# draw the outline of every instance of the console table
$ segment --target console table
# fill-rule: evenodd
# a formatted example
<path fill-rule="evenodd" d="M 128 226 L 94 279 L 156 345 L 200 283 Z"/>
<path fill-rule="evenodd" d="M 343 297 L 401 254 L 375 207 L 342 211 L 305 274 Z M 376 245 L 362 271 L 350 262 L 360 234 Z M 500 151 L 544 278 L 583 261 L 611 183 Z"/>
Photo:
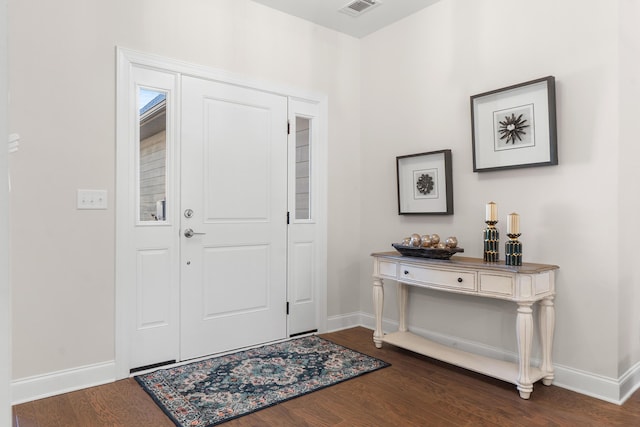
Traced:
<path fill-rule="evenodd" d="M 403 256 L 395 252 L 372 253 L 374 264 L 373 298 L 376 320 L 373 342 L 379 349 L 384 342 L 515 384 L 522 399 L 528 399 L 533 391 L 533 383 L 541 379 L 545 385 L 551 385 L 554 375 L 551 357 L 555 318 L 553 299 L 555 295 L 555 271 L 559 266 L 552 265 L 525 263 L 521 266 L 515 267 L 497 263 L 486 263 L 481 259 L 455 256 L 448 260 L 442 260 Z M 439 344 L 409 332 L 406 323 L 408 296 L 408 285 L 448 292 L 514 301 L 517 305 L 517 312 L 515 328 L 518 346 L 518 364 L 477 355 Z M 384 334 L 382 326 L 383 302 L 384 298 L 383 279 L 390 279 L 398 282 L 399 327 L 397 332 Z M 539 367 L 531 366 L 530 361 L 534 323 L 532 305 L 539 304 L 538 314 L 542 359 Z"/>

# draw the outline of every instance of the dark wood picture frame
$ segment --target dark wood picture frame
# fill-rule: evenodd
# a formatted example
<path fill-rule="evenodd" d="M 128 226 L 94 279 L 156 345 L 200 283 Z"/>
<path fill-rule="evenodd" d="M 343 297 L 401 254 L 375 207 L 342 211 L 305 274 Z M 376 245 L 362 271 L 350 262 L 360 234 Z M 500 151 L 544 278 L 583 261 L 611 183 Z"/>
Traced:
<path fill-rule="evenodd" d="M 479 172 L 529 167 L 558 165 L 557 144 L 555 79 L 552 75 L 534 80 L 475 95 L 470 96 L 471 112 L 473 165 L 473 172 Z"/>
<path fill-rule="evenodd" d="M 443 215 L 450 215 L 454 213 L 453 204 L 452 157 L 450 149 L 435 151 L 396 157 L 398 201 L 398 215 L 420 214 Z"/>

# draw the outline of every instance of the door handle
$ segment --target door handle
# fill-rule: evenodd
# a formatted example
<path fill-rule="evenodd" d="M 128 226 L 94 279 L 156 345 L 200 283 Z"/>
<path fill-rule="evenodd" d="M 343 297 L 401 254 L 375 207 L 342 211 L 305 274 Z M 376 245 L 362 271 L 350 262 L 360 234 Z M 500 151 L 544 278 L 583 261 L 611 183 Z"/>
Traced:
<path fill-rule="evenodd" d="M 195 235 L 203 235 L 207 233 L 199 232 L 194 232 L 191 228 L 187 228 L 186 230 L 185 228 L 184 235 L 185 237 L 190 238 L 194 236 Z"/>

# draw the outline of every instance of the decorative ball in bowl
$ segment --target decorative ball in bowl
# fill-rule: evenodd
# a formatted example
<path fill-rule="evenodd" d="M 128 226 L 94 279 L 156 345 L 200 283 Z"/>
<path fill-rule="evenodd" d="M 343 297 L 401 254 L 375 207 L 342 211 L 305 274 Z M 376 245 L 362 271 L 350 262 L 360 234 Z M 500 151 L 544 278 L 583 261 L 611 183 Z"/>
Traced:
<path fill-rule="evenodd" d="M 454 236 L 450 236 L 452 237 L 448 237 L 445 241 L 445 245 L 450 248 L 456 248 L 458 244 L 458 241 L 456 237 Z"/>
<path fill-rule="evenodd" d="M 419 234 L 415 233 L 410 236 L 410 242 L 409 240 L 410 246 L 419 247 L 420 247 L 421 243 L 421 237 Z"/>

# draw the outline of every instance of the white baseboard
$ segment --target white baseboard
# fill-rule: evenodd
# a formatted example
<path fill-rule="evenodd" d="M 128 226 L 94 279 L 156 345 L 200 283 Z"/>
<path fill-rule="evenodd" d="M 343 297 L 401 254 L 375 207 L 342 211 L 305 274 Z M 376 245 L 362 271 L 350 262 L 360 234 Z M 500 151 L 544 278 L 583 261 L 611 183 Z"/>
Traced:
<path fill-rule="evenodd" d="M 327 332 L 333 332 L 358 326 L 362 326 L 362 312 L 355 312 L 342 315 L 334 316 L 327 318 Z"/>
<path fill-rule="evenodd" d="M 90 365 L 14 380 L 11 385 L 12 397 L 12 403 L 13 405 L 35 400 L 81 389 L 109 383 L 115 381 L 115 361 L 106 362 Z"/>
<path fill-rule="evenodd" d="M 115 381 L 115 361 L 100 363 L 16 380 L 12 381 L 12 404 L 18 404 Z M 606 377 L 565 366 L 554 364 L 555 372 L 554 385 L 609 402 L 621 405 L 640 387 L 640 362 L 618 379 Z M 456 347 L 462 350 L 490 357 L 513 362 L 517 360 L 517 354 L 479 343 L 440 334 L 420 328 L 410 327 L 411 331 L 439 343 Z M 375 326 L 375 319 L 373 315 L 362 312 L 354 312 L 343 315 L 328 317 L 327 322 L 327 331 L 331 332 L 361 326 L 373 330 Z M 395 331 L 398 326 L 396 321 L 383 318 L 383 331 Z"/>
<path fill-rule="evenodd" d="M 620 379 L 621 384 L 620 389 L 621 402 L 623 403 L 636 391 L 640 388 L 640 362 L 638 362 L 625 373 Z"/>
<path fill-rule="evenodd" d="M 620 392 L 621 384 L 619 380 L 565 366 L 554 364 L 555 376 L 553 383 L 554 385 L 615 404 L 621 405 L 623 402 L 620 398 Z"/>
<path fill-rule="evenodd" d="M 602 400 L 620 405 L 624 403 L 636 390 L 640 389 L 640 362 L 618 379 L 603 376 L 561 365 L 554 363 L 555 378 L 553 384 L 559 387 L 564 388 Z M 410 330 L 416 334 L 445 345 L 453 346 L 465 351 L 502 360 L 513 362 L 517 361 L 517 354 L 476 342 L 461 339 L 437 333 L 424 329 L 409 326 Z M 357 326 L 361 326 L 371 329 L 375 329 L 375 317 L 370 313 L 359 312 L 341 316 L 337 316 L 329 319 L 329 324 L 336 330 Z M 383 331 L 388 332 L 397 330 L 398 325 L 397 321 L 383 319 Z M 538 364 L 539 360 L 532 360 L 533 364 Z M 359 324 L 355 323 L 359 320 Z"/>

